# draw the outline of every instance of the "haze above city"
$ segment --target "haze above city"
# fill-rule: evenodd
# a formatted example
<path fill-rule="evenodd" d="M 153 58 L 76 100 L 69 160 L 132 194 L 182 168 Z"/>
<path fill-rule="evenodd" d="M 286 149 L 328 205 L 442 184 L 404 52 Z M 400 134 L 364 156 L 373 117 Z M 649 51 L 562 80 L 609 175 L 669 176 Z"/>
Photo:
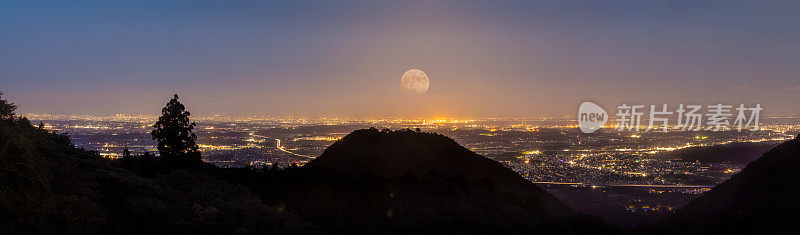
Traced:
<path fill-rule="evenodd" d="M 800 19 L 796 16 L 797 2 L 617 2 L 613 4 L 593 2 L 549 2 L 405 1 L 389 3 L 359 2 L 355 8 L 352 4 L 295 1 L 282 3 L 181 1 L 167 2 L 26 2 L 7 3 L 0 11 L 0 84 L 3 92 L 22 108 L 17 113 L 80 114 L 104 115 L 121 113 L 156 115 L 173 93 L 178 93 L 191 112 L 196 115 L 347 116 L 472 117 L 573 115 L 581 101 L 592 100 L 610 109 L 622 103 L 763 104 L 765 114 L 794 114 L 800 98 Z M 423 94 L 404 94 L 400 84 L 402 73 L 415 68 L 424 71 L 430 79 L 430 88 Z"/>

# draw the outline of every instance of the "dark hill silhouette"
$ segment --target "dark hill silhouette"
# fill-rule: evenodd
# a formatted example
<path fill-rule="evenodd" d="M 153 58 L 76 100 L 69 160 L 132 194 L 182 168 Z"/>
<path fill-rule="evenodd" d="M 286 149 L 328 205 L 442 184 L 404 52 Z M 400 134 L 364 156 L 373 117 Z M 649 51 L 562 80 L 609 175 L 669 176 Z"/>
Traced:
<path fill-rule="evenodd" d="M 410 130 L 380 131 L 373 128 L 355 131 L 333 144 L 320 156 L 304 167 L 281 171 L 267 170 L 265 179 L 253 179 L 250 189 L 259 192 L 269 201 L 283 205 L 326 231 L 336 233 L 352 232 L 383 233 L 390 231 L 400 233 L 460 232 L 551 233 L 563 233 L 610 232 L 609 228 L 594 218 L 576 214 L 554 197 L 493 160 L 485 158 L 459 145 L 451 139 L 439 134 L 415 132 Z"/>
<path fill-rule="evenodd" d="M 798 200 L 800 196 L 800 153 L 800 135 L 797 138 L 784 142 L 748 165 L 742 171 L 693 201 L 680 210 L 665 223 L 667 230 L 693 234 L 708 233 L 722 234 L 727 232 L 737 234 L 796 234 L 800 226 L 800 204 Z"/>
<path fill-rule="evenodd" d="M 356 130 L 335 143 L 325 150 L 322 155 L 309 163 L 309 167 L 317 167 L 324 170 L 339 172 L 356 176 L 364 174 L 374 174 L 381 177 L 392 178 L 412 173 L 419 176 L 431 171 L 446 177 L 463 177 L 472 182 L 483 182 L 493 184 L 499 191 L 518 193 L 534 196 L 546 209 L 548 214 L 558 216 L 568 215 L 572 214 L 571 210 L 551 195 L 521 177 L 515 172 L 495 161 L 479 155 L 461 146 L 453 140 L 441 134 L 417 132 L 412 130 L 382 131 L 373 128 L 369 129 Z"/>

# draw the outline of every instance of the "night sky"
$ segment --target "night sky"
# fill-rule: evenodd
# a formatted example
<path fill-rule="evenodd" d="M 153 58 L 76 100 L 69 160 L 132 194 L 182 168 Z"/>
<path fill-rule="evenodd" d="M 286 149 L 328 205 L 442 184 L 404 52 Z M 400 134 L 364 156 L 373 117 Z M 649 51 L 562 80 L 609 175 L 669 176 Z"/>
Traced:
<path fill-rule="evenodd" d="M 191 112 L 198 115 L 349 116 L 475 117 L 573 115 L 581 101 L 591 100 L 611 109 L 621 104 L 741 104 L 762 104 L 765 114 L 800 114 L 800 1 L 737 1 L 624 1 L 614 2 L 584 1 L 283 1 L 131 1 L 127 3 L 47 1 L 0 1 L 0 87 L 3 97 L 21 106 L 19 113 L 82 114 L 157 114 L 173 93 L 178 93 Z M 430 78 L 430 92 L 419 96 L 403 94 L 400 88 L 400 75 L 412 68 L 422 69 Z"/>

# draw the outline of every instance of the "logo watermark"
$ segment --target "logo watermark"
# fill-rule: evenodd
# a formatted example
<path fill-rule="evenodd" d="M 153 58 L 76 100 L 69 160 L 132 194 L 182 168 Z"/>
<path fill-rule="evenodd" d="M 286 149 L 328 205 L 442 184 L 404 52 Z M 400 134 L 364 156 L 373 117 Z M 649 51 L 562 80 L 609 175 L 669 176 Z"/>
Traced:
<path fill-rule="evenodd" d="M 590 102 L 583 102 L 579 108 L 578 118 L 579 126 L 582 132 L 587 133 L 591 133 L 604 127 L 608 120 L 608 116 L 607 112 L 598 105 L 594 103 Z"/>
<path fill-rule="evenodd" d="M 681 104 L 671 109 L 668 104 L 652 105 L 647 106 L 639 104 L 633 105 L 624 104 L 617 106 L 614 129 L 618 131 L 640 131 L 644 124 L 648 124 L 644 131 L 659 130 L 666 132 L 671 130 L 690 131 L 723 131 L 736 129 L 738 131 L 746 130 L 755 131 L 759 129 L 759 121 L 760 113 L 763 109 L 759 103 L 749 107 L 743 104 L 737 106 L 721 104 L 704 105 L 687 105 Z M 590 102 L 584 102 L 579 106 L 578 121 L 581 131 L 585 133 L 591 133 L 603 128 L 608 120 L 608 114 L 597 104 Z M 644 117 L 648 117 L 644 123 L 642 123 Z M 672 123 L 673 117 L 677 122 Z"/>

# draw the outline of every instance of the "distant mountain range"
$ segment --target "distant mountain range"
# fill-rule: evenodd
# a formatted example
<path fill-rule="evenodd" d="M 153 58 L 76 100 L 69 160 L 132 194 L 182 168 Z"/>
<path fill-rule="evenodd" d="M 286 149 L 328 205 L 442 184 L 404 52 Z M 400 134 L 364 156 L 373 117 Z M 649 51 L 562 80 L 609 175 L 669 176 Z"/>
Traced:
<path fill-rule="evenodd" d="M 705 163 L 715 163 L 726 162 L 738 164 L 747 164 L 758 158 L 763 154 L 781 143 L 773 140 L 766 142 L 756 142 L 732 143 L 720 145 L 693 147 L 672 151 L 659 153 L 654 158 L 665 160 L 672 159 L 691 162 L 697 161 Z"/>

